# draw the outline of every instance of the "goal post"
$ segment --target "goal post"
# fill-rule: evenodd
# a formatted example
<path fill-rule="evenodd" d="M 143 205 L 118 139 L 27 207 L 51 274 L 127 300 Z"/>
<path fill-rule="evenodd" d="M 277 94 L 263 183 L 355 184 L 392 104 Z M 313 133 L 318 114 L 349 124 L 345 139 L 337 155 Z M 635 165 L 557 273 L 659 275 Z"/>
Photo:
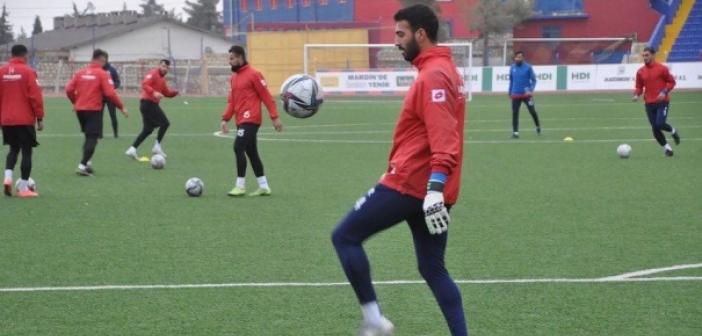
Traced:
<path fill-rule="evenodd" d="M 303 52 L 303 63 L 304 73 L 313 77 L 318 81 L 327 95 L 365 96 L 386 95 L 394 95 L 399 96 L 407 92 L 416 77 L 417 71 L 402 56 L 401 51 L 393 44 L 305 44 Z M 476 76 L 472 76 L 473 48 L 471 43 L 445 43 L 440 45 L 450 48 L 459 73 L 463 77 L 465 84 L 464 89 L 468 100 L 472 100 L 472 86 L 478 83 Z"/>

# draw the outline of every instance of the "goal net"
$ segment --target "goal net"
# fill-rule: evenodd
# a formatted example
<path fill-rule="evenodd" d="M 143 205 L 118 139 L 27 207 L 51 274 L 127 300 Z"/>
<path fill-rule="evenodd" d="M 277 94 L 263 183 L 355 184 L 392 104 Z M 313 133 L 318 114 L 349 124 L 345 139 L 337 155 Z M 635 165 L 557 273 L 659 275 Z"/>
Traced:
<path fill-rule="evenodd" d="M 304 73 L 316 78 L 321 85 L 326 95 L 370 96 L 377 95 L 403 95 L 409 88 L 417 76 L 417 72 L 410 63 L 404 60 L 400 51 L 394 44 L 304 44 Z M 451 43 L 442 45 L 450 48 L 459 73 L 463 76 L 465 84 L 465 92 L 469 100 L 472 98 L 471 85 L 479 85 L 477 76 L 472 76 L 471 68 L 473 51 L 471 43 Z"/>
<path fill-rule="evenodd" d="M 631 38 L 517 38 L 505 40 L 503 46 L 503 65 L 511 64 L 513 52 L 518 51 L 523 51 L 528 62 L 535 65 L 558 65 L 563 64 L 567 65 L 586 64 L 619 64 L 637 61 L 636 57 L 632 58 L 632 51 L 636 42 Z"/>

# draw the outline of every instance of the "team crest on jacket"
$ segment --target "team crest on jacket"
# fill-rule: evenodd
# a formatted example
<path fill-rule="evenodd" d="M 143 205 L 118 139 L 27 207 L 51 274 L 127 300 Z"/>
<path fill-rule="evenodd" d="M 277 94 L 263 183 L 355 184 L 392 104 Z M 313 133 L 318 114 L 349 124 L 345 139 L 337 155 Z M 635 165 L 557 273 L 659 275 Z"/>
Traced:
<path fill-rule="evenodd" d="M 446 100 L 446 93 L 444 89 L 433 89 L 431 92 L 432 98 L 432 102 L 445 102 Z"/>

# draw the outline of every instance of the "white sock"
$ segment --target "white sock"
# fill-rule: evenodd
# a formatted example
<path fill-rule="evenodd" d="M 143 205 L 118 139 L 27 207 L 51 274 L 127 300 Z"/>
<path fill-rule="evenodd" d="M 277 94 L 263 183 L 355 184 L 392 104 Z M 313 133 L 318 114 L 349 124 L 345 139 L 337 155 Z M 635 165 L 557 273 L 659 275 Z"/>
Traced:
<path fill-rule="evenodd" d="M 13 171 L 9 169 L 6 169 L 4 175 L 5 179 L 12 179 L 13 175 Z"/>
<path fill-rule="evenodd" d="M 132 152 L 136 153 L 137 150 L 136 149 L 134 146 L 130 146 L 128 149 L 128 152 Z"/>
<path fill-rule="evenodd" d="M 244 189 L 245 188 L 245 184 L 246 180 L 245 177 L 237 177 L 236 182 L 236 187 Z"/>
<path fill-rule="evenodd" d="M 92 165 L 92 161 L 90 161 L 92 160 L 88 161 L 86 165 L 87 167 L 91 167 Z"/>
<path fill-rule="evenodd" d="M 265 176 L 260 176 L 262 177 L 258 177 L 257 180 L 260 188 L 269 189 L 269 187 L 267 179 Z"/>
<path fill-rule="evenodd" d="M 671 144 L 667 144 L 664 146 L 664 150 L 666 150 L 673 151 L 672 146 L 669 145 Z"/>
<path fill-rule="evenodd" d="M 18 185 L 18 191 L 19 191 L 23 192 L 28 190 L 28 181 L 26 180 L 20 179 Z"/>
<path fill-rule="evenodd" d="M 157 141 L 156 141 L 153 148 L 160 151 L 161 150 L 161 146 L 159 142 Z"/>
<path fill-rule="evenodd" d="M 376 301 L 372 301 L 361 306 L 364 321 L 367 323 L 376 325 L 380 324 L 381 319 L 381 315 L 379 306 Z"/>
<path fill-rule="evenodd" d="M 78 168 L 78 169 L 82 170 L 86 170 L 86 166 L 81 163 L 79 163 Z"/>
<path fill-rule="evenodd" d="M 672 134 L 673 134 L 677 133 L 677 129 L 675 128 L 672 129 Z"/>

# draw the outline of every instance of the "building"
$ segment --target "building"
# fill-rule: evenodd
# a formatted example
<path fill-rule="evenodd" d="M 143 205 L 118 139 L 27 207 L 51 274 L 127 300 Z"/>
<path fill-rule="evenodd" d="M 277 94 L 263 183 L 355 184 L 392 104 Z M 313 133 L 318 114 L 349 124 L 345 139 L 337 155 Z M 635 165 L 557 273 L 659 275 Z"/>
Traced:
<path fill-rule="evenodd" d="M 246 32 L 255 31 L 274 31 L 343 28 L 365 28 L 369 30 L 369 43 L 392 43 L 394 36 L 393 28 L 394 24 L 393 16 L 400 8 L 400 2 L 395 0 L 241 0 L 224 0 L 224 28 L 229 36 L 243 36 Z M 479 35 L 469 29 L 468 14 L 469 10 L 478 0 L 439 0 L 442 16 L 442 26 L 448 33 L 449 39 L 460 40 L 466 40 L 475 38 Z"/>
<path fill-rule="evenodd" d="M 54 29 L 17 42 L 27 45 L 33 54 L 45 59 L 50 58 L 79 62 L 89 61 L 95 48 L 100 48 L 109 52 L 111 62 L 129 62 L 139 60 L 167 58 L 181 60 L 192 60 L 201 59 L 204 53 L 226 53 L 231 45 L 231 41 L 223 37 L 167 17 L 141 17 L 132 11 L 88 15 L 77 17 L 67 16 L 54 18 Z M 2 51 L 9 51 L 11 43 L 2 47 Z"/>

